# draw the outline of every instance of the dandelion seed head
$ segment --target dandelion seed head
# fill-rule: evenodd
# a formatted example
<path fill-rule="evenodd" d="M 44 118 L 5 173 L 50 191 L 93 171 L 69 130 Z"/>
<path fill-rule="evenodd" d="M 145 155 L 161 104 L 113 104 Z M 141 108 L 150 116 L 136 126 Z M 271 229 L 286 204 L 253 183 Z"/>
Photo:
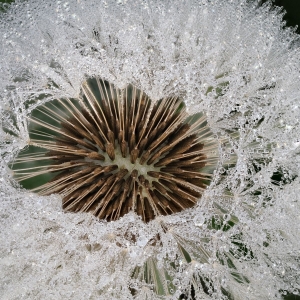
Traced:
<path fill-rule="evenodd" d="M 165 98 L 153 105 L 148 97 L 142 92 L 133 87 L 127 87 L 122 91 L 101 79 L 97 78 L 83 83 L 83 96 L 75 102 L 69 99 L 58 100 L 56 104 L 50 103 L 36 109 L 41 114 L 39 118 L 32 116 L 29 121 L 51 131 L 51 133 L 35 129 L 31 131 L 32 138 L 29 143 L 36 147 L 50 150 L 45 152 L 21 155 L 14 162 L 16 179 L 23 181 L 47 173 L 55 173 L 54 177 L 48 182 L 33 189 L 43 195 L 58 193 L 63 196 L 63 208 L 68 211 L 92 212 L 96 217 L 110 221 L 118 219 L 130 211 L 134 211 L 146 222 L 153 220 L 156 216 L 172 214 L 191 207 L 195 205 L 208 184 L 212 176 L 211 172 L 217 163 L 218 156 L 206 156 L 206 151 L 218 150 L 204 116 L 200 114 L 189 117 L 185 111 L 184 102 L 176 97 Z M 40 162 L 37 167 L 22 168 L 15 165 L 30 162 Z M 96 98 L 96 93 L 100 94 L 100 99 Z M 209 165 L 205 172 L 200 171 Z M 53 122 L 44 121 L 45 117 Z M 93 93 L 93 84 L 97 87 Z"/>
<path fill-rule="evenodd" d="M 29 0 L 15 3 L 1 16 L 0 25 L 1 106 L 0 217 L 1 238 L 0 249 L 0 269 L 1 295 L 7 299 L 150 299 L 280 299 L 283 293 L 299 291 L 299 85 L 299 41 L 293 29 L 283 29 L 282 13 L 270 3 L 261 6 L 258 1 L 235 0 L 167 1 L 57 1 L 53 2 Z M 80 211 L 79 201 L 67 214 L 61 204 L 72 192 L 71 185 L 53 194 L 59 179 L 51 165 L 68 167 L 75 162 L 74 172 L 82 172 L 80 162 L 98 168 L 106 168 L 116 162 L 117 169 L 108 174 L 116 174 L 123 165 L 128 171 L 132 164 L 130 146 L 124 159 L 117 137 L 113 148 L 103 139 L 103 149 L 87 136 L 74 146 L 81 156 L 72 159 L 56 160 L 53 151 L 62 150 L 66 132 L 77 126 L 84 135 L 92 122 L 100 130 L 96 113 L 84 95 L 92 78 L 104 79 L 113 90 L 126 96 L 125 89 L 135 89 L 149 100 L 149 114 L 167 101 L 184 103 L 178 115 L 186 114 L 183 123 L 193 128 L 191 118 L 204 116 L 214 147 L 210 148 L 207 140 L 201 142 L 207 158 L 216 157 L 213 169 L 208 164 L 196 171 L 212 175 L 195 204 L 174 213 L 160 213 L 148 219 L 133 209 L 118 218 L 93 215 L 93 211 Z M 27 169 L 41 154 L 44 159 L 46 153 L 49 164 L 43 163 L 43 182 L 24 190 L 10 170 Z M 139 164 L 134 167 L 149 181 L 166 166 L 155 166 L 156 162 Z M 58 127 L 58 132 L 41 129 L 38 122 Z M 101 107 L 100 88 L 91 88 L 93 94 Z M 80 126 L 72 119 L 77 109 L 82 122 L 89 121 Z M 27 156 L 36 143 L 48 145 Z M 37 190 L 30 190 L 48 183 L 49 193 Z M 23 157 L 27 159 L 23 166 L 17 162 Z M 102 136 L 112 143 L 106 131 Z M 120 104 L 125 103 L 124 96 L 119 96 Z M 40 163 L 30 166 L 41 168 Z"/>

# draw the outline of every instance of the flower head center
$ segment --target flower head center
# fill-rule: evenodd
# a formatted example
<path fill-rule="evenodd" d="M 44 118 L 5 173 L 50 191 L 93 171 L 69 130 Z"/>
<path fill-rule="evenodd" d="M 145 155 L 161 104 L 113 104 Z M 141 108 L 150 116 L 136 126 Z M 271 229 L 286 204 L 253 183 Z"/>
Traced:
<path fill-rule="evenodd" d="M 60 99 L 56 105 L 45 105 L 38 110 L 58 123 L 54 125 L 32 116 L 31 122 L 50 130 L 53 134 L 41 134 L 41 130 L 32 130 L 31 144 L 46 149 L 44 156 L 51 161 L 51 165 L 44 165 L 37 171 L 32 173 L 31 177 L 39 175 L 42 170 L 55 174 L 51 181 L 35 189 L 42 195 L 57 193 L 63 196 L 63 208 L 68 211 L 89 211 L 101 219 L 116 220 L 130 211 L 135 211 L 146 223 L 160 215 L 173 214 L 194 206 L 200 198 L 212 175 L 202 170 L 214 160 L 209 157 L 207 150 L 210 146 L 207 137 L 212 136 L 207 126 L 205 116 L 201 114 L 190 116 L 186 113 L 183 101 L 177 97 L 166 97 L 153 104 L 148 96 L 131 85 L 124 90 L 120 90 L 97 77 L 82 84 L 82 96 L 78 99 Z M 20 175 L 19 181 L 28 179 Z"/>

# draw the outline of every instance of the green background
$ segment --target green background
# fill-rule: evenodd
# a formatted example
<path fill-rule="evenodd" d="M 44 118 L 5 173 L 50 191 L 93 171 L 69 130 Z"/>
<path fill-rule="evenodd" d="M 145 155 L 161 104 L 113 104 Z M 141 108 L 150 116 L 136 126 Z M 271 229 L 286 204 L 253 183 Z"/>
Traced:
<path fill-rule="evenodd" d="M 286 21 L 286 25 L 288 26 L 297 27 L 297 28 L 296 32 L 300 34 L 300 0 L 273 0 L 274 5 L 282 7 L 286 12 L 284 19 Z M 285 300 L 300 300 L 300 296 L 298 296 L 290 294 L 284 297 Z M 15 1 L 9 0 L 0 0 L 0 3 L 11 3 Z M 0 7 L 0 11 L 6 10 L 5 9 L 5 7 Z M 262 4 L 268 1 L 266 0 L 262 0 L 261 2 Z"/>
<path fill-rule="evenodd" d="M 287 23 L 287 26 L 291 26 L 293 27 L 298 26 L 297 30 L 298 31 L 296 32 L 300 34 L 300 0 L 277 0 L 273 1 L 276 6 L 278 6 L 283 7 L 286 12 L 284 19 Z M 261 2 L 266 2 L 265 0 Z"/>

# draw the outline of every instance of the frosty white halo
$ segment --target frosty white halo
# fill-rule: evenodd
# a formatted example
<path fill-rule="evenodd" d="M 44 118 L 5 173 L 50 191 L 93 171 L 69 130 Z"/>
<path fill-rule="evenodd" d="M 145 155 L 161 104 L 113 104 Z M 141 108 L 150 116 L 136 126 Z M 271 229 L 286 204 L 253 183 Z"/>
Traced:
<path fill-rule="evenodd" d="M 56 104 L 50 103 L 37 108 L 41 116 L 29 118 L 31 122 L 42 128 L 31 130 L 31 145 L 49 150 L 43 156 L 27 155 L 17 158 L 17 163 L 33 160 L 42 162 L 35 168 L 16 169 L 15 173 L 18 180 L 23 181 L 47 172 L 56 174 L 51 181 L 33 189 L 43 195 L 58 193 L 63 196 L 63 208 L 67 211 L 80 212 L 91 212 L 100 219 L 116 220 L 133 209 L 146 223 L 159 215 L 167 215 L 182 211 L 195 205 L 210 181 L 212 174 L 202 168 L 215 166 L 218 160 L 217 156 L 208 156 L 208 150 L 217 149 L 217 144 L 211 137 L 211 132 L 207 124 L 205 115 L 201 114 L 190 116 L 185 112 L 184 102 L 179 97 L 166 97 L 153 104 L 146 94 L 132 86 L 126 87 L 125 92 L 116 88 L 111 84 L 99 78 L 94 78 L 83 83 L 81 99 L 59 99 Z M 46 116 L 49 120 L 45 121 Z"/>

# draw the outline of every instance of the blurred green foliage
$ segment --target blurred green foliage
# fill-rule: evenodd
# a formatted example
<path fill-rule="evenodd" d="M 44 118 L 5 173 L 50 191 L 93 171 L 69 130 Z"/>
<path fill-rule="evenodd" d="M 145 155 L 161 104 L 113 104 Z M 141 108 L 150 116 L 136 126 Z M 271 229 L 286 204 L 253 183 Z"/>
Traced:
<path fill-rule="evenodd" d="M 0 0 L 0 12 L 1 12 L 5 11 L 10 3 L 14 2 L 14 0 Z"/>
<path fill-rule="evenodd" d="M 286 12 L 284 19 L 287 23 L 288 24 L 285 25 L 294 27 L 297 26 L 297 33 L 299 33 L 300 35 L 300 1 L 298 0 L 273 0 L 273 1 L 276 6 L 283 7 L 283 8 Z M 266 2 L 266 0 L 262 1 L 265 2 Z"/>

